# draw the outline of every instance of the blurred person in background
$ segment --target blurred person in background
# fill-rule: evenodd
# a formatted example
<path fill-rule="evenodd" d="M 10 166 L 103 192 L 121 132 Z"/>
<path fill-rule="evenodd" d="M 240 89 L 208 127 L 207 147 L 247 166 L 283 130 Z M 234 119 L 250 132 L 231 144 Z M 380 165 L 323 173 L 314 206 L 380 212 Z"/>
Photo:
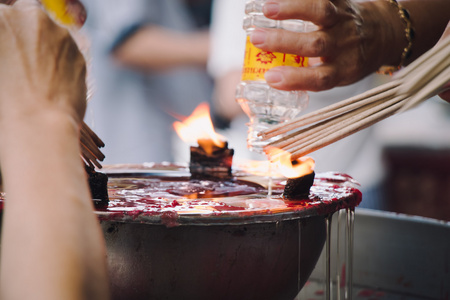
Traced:
<path fill-rule="evenodd" d="M 200 102 L 210 102 L 213 82 L 206 72 L 206 67 L 209 51 L 209 29 L 210 0 L 134 0 L 130 1 L 92 0 L 85 3 L 89 14 L 86 27 L 91 42 L 93 99 L 89 103 L 87 113 L 87 122 L 105 142 L 104 152 L 106 156 L 105 164 L 173 161 L 172 140 L 174 115 L 188 116 Z"/>

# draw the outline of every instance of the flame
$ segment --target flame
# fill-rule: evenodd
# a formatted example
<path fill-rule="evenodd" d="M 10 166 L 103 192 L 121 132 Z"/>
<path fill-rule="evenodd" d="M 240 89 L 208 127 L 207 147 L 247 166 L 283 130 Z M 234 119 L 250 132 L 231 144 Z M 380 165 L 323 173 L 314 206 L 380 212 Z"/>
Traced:
<path fill-rule="evenodd" d="M 267 150 L 267 154 L 271 157 L 271 161 L 280 174 L 288 178 L 296 178 L 312 173 L 314 169 L 315 165 L 315 161 L 310 157 L 302 157 L 294 161 L 291 161 L 291 155 L 290 153 L 280 149 L 272 147 Z"/>
<path fill-rule="evenodd" d="M 238 169 L 245 171 L 246 173 L 258 176 L 272 176 L 276 177 L 282 174 L 276 174 L 273 172 L 271 172 L 270 161 L 266 160 L 267 161 L 247 160 L 249 161 L 245 161 L 238 164 Z"/>
<path fill-rule="evenodd" d="M 243 162 L 238 165 L 239 168 L 247 173 L 258 176 L 284 177 L 291 178 L 297 178 L 312 173 L 315 166 L 315 161 L 310 157 L 302 157 L 294 161 L 291 161 L 291 153 L 273 147 L 267 150 L 268 154 L 272 161 L 255 161 L 251 160 Z"/>
<path fill-rule="evenodd" d="M 173 126 L 179 137 L 185 142 L 189 144 L 195 144 L 196 141 L 208 154 L 212 153 L 214 146 L 222 148 L 225 147 L 225 138 L 221 135 L 215 132 L 210 115 L 209 105 L 206 103 L 200 103 L 189 117 L 185 118 L 182 122 L 178 121 L 174 122 Z"/>

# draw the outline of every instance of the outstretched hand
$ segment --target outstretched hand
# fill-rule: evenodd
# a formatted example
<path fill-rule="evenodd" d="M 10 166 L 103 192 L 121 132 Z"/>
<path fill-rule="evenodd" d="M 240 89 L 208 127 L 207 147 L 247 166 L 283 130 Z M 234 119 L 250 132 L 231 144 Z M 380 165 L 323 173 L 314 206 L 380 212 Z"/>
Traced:
<path fill-rule="evenodd" d="M 380 63 L 371 52 L 373 43 L 379 43 L 381 39 L 392 39 L 392 37 L 379 37 L 381 31 L 377 31 L 371 19 L 375 16 L 376 9 L 371 12 L 371 2 L 359 5 L 351 1 L 343 0 L 332 1 L 326 0 L 306 0 L 302 1 L 288 0 L 269 1 L 263 6 L 263 11 L 266 17 L 278 20 L 293 19 L 300 19 L 311 22 L 318 26 L 318 30 L 312 32 L 302 33 L 280 30 L 256 29 L 250 37 L 255 46 L 264 50 L 295 54 L 307 57 L 315 57 L 320 58 L 321 63 L 305 68 L 283 67 L 274 68 L 266 73 L 266 79 L 273 87 L 285 90 L 308 90 L 317 91 L 324 90 L 339 86 L 350 84 L 375 71 Z"/>
<path fill-rule="evenodd" d="M 82 122 L 86 106 L 86 85 L 85 81 L 86 71 L 85 61 L 76 44 L 70 35 L 68 30 L 57 25 L 50 19 L 35 0 L 18 0 L 12 5 L 0 5 L 0 30 L 2 41 L 0 45 L 0 121 L 25 116 L 31 112 L 61 111 L 72 116 L 76 122 Z"/>
<path fill-rule="evenodd" d="M 263 7 L 263 12 L 266 17 L 277 20 L 298 19 L 313 22 L 319 29 L 312 32 L 295 32 L 279 29 L 267 29 L 257 28 L 251 35 L 251 42 L 257 47 L 267 51 L 289 53 L 307 57 L 317 58 L 320 63 L 304 68 L 284 67 L 274 67 L 265 74 L 266 80 L 272 87 L 283 90 L 303 90 L 320 91 L 353 83 L 376 71 L 383 65 L 391 65 L 396 66 L 400 64 L 403 51 L 408 42 L 405 37 L 405 25 L 397 8 L 387 1 L 313 0 L 268 0 Z M 409 63 L 436 43 L 443 31 L 448 21 L 449 2 L 442 0 L 430 1 L 403 1 L 410 12 L 415 25 L 415 33 L 412 54 L 404 63 Z M 431 22 L 430 15 L 434 18 Z"/>
<path fill-rule="evenodd" d="M 86 15 L 86 10 L 83 4 L 78 0 L 34 0 L 41 3 L 44 2 L 43 4 L 52 6 L 52 5 L 58 9 L 60 13 L 65 15 L 75 22 L 75 25 L 80 27 L 85 23 L 87 14 Z M 0 0 L 0 4 L 13 5 L 14 3 L 18 0 Z M 65 5 L 61 5 L 62 2 Z"/>

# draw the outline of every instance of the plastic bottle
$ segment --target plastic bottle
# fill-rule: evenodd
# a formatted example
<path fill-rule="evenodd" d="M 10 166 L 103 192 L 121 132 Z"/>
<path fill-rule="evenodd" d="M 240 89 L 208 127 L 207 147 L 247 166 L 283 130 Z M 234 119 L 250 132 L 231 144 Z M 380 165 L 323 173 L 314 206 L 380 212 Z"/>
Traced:
<path fill-rule="evenodd" d="M 313 24 L 299 20 L 288 20 L 278 21 L 265 18 L 262 12 L 263 3 L 267 0 L 253 0 L 246 3 L 245 11 L 246 15 L 243 21 L 243 27 L 247 34 L 246 48 L 241 82 L 238 84 L 236 92 L 236 100 L 250 119 L 247 140 L 249 150 L 262 153 L 264 146 L 268 144 L 271 140 L 262 142 L 258 136 L 258 133 L 276 124 L 288 121 L 297 116 L 301 111 L 307 107 L 309 100 L 308 94 L 304 91 L 285 91 L 279 90 L 269 87 L 264 78 L 264 73 L 272 67 L 285 65 L 290 66 L 303 67 L 308 65 L 308 58 L 290 54 L 263 51 L 255 47 L 250 41 L 249 35 L 256 27 L 265 28 L 276 28 L 299 32 L 313 31 L 315 28 Z"/>

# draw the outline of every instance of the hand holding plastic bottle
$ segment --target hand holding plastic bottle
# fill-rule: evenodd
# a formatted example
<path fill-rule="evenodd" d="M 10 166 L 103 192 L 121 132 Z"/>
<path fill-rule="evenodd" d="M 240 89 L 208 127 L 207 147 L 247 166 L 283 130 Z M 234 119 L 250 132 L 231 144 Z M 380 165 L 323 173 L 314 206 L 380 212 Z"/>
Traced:
<path fill-rule="evenodd" d="M 263 12 L 266 17 L 277 20 L 300 19 L 312 22 L 320 28 L 313 32 L 300 33 L 276 29 L 256 29 L 251 36 L 251 42 L 257 47 L 267 51 L 274 51 L 320 58 L 320 63 L 306 68 L 276 67 L 265 73 L 266 80 L 272 87 L 284 90 L 304 90 L 319 91 L 353 83 L 374 72 L 384 65 L 398 66 L 400 64 L 406 65 L 412 61 L 434 45 L 442 34 L 450 18 L 450 4 L 449 0 L 421 1 L 403 0 L 400 5 L 408 11 L 408 17 L 401 17 L 395 2 L 390 0 L 360 1 L 337 0 L 333 1 L 325 0 L 268 0 L 263 7 Z M 405 37 L 405 18 L 411 19 L 414 29 L 410 54 L 404 61 L 401 58 L 408 41 Z"/>

